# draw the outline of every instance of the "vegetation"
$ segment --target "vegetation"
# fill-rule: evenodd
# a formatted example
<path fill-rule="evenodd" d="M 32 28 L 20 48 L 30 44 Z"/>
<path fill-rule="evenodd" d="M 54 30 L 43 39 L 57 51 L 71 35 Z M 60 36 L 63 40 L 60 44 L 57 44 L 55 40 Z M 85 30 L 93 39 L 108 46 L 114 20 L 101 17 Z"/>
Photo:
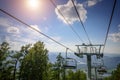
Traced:
<path fill-rule="evenodd" d="M 120 80 L 120 65 L 119 63 L 116 69 L 116 70 L 113 71 L 111 76 L 103 78 L 105 79 L 103 80 Z"/>
<path fill-rule="evenodd" d="M 83 71 L 77 70 L 77 71 L 70 69 L 64 69 L 63 64 L 63 60 L 65 59 L 61 56 L 61 52 L 56 58 L 56 62 L 53 64 L 49 62 L 48 55 L 48 51 L 45 47 L 44 43 L 39 41 L 33 45 L 29 44 L 24 46 L 22 46 L 20 51 L 10 51 L 10 48 L 8 43 L 7 42 L 3 42 L 0 46 L 0 80 L 86 80 L 86 75 Z M 118 64 L 117 69 L 113 71 L 111 76 L 103 78 L 105 79 L 103 80 L 120 80 L 120 64 Z"/>
<path fill-rule="evenodd" d="M 55 58 L 57 59 L 55 63 L 54 65 L 53 63 L 52 75 L 52 79 L 50 80 L 86 80 L 86 74 L 82 71 L 79 70 L 77 71 L 69 69 L 64 69 L 63 65 L 63 61 L 64 59 L 61 55 L 61 53 L 59 53 L 59 55 Z M 65 74 L 66 72 L 66 76 Z"/>
<path fill-rule="evenodd" d="M 83 71 L 77 70 L 77 71 L 70 69 L 64 69 L 63 64 L 63 60 L 65 59 L 61 56 L 61 52 L 56 58 L 56 62 L 53 64 L 49 62 L 48 55 L 48 51 L 45 47 L 44 43 L 39 41 L 33 45 L 29 44 L 24 46 L 22 46 L 20 51 L 10 51 L 10 48 L 8 43 L 7 42 L 3 42 L 0 46 L 0 80 L 86 80 L 86 75 Z M 117 69 L 112 72 L 111 76 L 103 78 L 105 79 L 103 80 L 120 80 L 120 64 L 118 64 Z"/>
<path fill-rule="evenodd" d="M 20 67 L 22 67 L 21 71 L 22 69 L 21 74 L 21 79 L 28 80 L 48 80 L 47 77 L 48 73 L 47 72 L 48 67 L 47 69 L 48 59 L 47 52 L 48 54 L 47 48 L 46 50 L 43 43 L 39 41 L 39 42 L 36 43 L 32 46 L 34 47 L 31 47 L 28 51 L 28 53 L 24 58 L 22 62 L 23 62 L 22 65 L 24 65 Z"/>
<path fill-rule="evenodd" d="M 62 78 L 60 77 L 64 75 L 63 74 L 64 68 L 63 70 L 62 66 L 63 56 L 62 58 L 61 53 L 58 53 L 60 54 L 56 57 L 57 61 L 56 61 L 54 65 L 53 63 L 53 69 L 50 71 L 52 71 L 52 75 L 50 76 L 52 76 L 51 80 L 61 80 Z"/>
<path fill-rule="evenodd" d="M 65 80 L 81 80 L 86 80 L 86 76 L 85 73 L 79 70 L 75 72 L 75 71 L 67 69 L 64 69 L 62 65 L 64 59 L 61 55 L 61 52 L 56 58 L 56 62 L 53 64 L 49 62 L 48 55 L 48 51 L 45 47 L 44 43 L 39 41 L 33 45 L 29 44 L 24 46 L 22 46 L 20 51 L 10 51 L 10 48 L 8 43 L 7 42 L 3 42 L 0 46 L 0 80 Z M 64 75 L 64 72 L 66 72 L 66 75 Z"/>
<path fill-rule="evenodd" d="M 2 80 L 6 80 L 11 79 L 12 74 L 11 76 L 10 74 L 13 68 L 13 66 L 8 66 L 9 61 L 8 63 L 7 58 L 9 53 L 8 49 L 9 51 L 9 44 L 7 42 L 3 42 L 0 46 L 0 79 Z M 9 76 L 6 76 L 7 75 Z"/>
<path fill-rule="evenodd" d="M 68 73 L 66 77 L 66 80 L 87 80 L 86 74 L 82 71 L 79 70 L 75 72 L 71 71 L 73 70 L 68 70 Z"/>

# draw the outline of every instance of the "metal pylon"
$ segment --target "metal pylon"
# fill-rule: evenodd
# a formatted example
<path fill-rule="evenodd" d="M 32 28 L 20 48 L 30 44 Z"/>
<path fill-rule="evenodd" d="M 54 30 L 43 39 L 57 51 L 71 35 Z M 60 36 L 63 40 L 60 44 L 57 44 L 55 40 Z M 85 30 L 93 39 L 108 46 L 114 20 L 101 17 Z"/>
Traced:
<path fill-rule="evenodd" d="M 88 74 L 88 79 L 91 80 L 92 79 L 91 76 L 91 65 L 92 59 L 91 61 L 91 56 L 95 55 L 98 59 L 99 58 L 103 57 L 103 53 L 101 53 L 102 46 L 103 46 L 105 45 L 97 44 L 99 45 L 95 45 L 89 44 L 90 45 L 83 44 L 81 45 L 76 45 L 78 50 L 78 53 L 75 53 L 75 55 L 81 58 L 83 58 L 83 55 L 86 55 L 87 56 L 87 60 Z"/>

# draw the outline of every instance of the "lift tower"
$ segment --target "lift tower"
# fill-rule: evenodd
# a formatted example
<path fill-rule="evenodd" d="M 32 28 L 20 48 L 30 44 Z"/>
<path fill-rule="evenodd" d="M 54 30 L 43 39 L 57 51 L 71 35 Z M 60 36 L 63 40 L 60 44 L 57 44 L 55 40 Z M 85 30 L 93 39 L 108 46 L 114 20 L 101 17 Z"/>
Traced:
<path fill-rule="evenodd" d="M 105 45 L 99 44 L 95 45 L 89 44 L 87 45 L 83 43 L 82 45 L 76 45 L 78 50 L 78 52 L 74 54 L 80 58 L 83 58 L 83 55 L 86 55 L 87 56 L 87 60 L 88 74 L 88 79 L 91 80 L 91 67 L 92 69 L 91 64 L 91 56 L 95 55 L 98 59 L 103 57 L 103 53 L 101 53 L 102 47 Z"/>

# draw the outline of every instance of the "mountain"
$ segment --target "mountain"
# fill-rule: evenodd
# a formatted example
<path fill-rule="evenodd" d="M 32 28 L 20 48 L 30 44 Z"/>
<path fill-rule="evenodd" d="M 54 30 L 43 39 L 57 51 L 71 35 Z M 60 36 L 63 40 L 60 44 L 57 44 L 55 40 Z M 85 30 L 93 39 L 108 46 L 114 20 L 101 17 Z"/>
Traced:
<path fill-rule="evenodd" d="M 104 59 L 104 63 L 108 70 L 109 69 L 112 70 L 110 69 L 115 69 L 116 68 L 119 63 L 120 65 L 120 57 L 119 56 L 117 57 L 111 57 L 105 56 Z"/>
<path fill-rule="evenodd" d="M 104 65 L 106 66 L 107 70 L 112 71 L 110 70 L 114 70 L 117 66 L 119 63 L 120 65 L 120 54 L 105 54 L 104 58 L 103 56 Z M 71 53 L 68 53 L 68 57 L 72 58 L 77 60 L 78 64 L 77 62 L 77 67 L 78 69 L 82 69 L 86 70 L 87 69 L 87 65 L 86 62 L 87 64 L 86 57 L 85 55 L 83 58 L 80 58 Z M 57 58 L 58 53 L 50 52 L 49 54 L 49 58 L 50 62 L 54 63 L 56 60 L 56 56 Z M 97 60 L 95 56 L 93 56 L 92 59 L 92 63 L 93 63 Z M 62 56 L 65 57 L 65 53 L 61 53 Z"/>

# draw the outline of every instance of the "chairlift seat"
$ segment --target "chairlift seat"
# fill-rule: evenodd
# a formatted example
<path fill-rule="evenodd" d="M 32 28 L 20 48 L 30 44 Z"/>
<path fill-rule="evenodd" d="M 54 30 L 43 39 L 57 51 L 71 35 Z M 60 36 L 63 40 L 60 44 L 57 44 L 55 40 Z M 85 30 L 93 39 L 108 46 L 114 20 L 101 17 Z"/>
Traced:
<path fill-rule="evenodd" d="M 64 68 L 69 69 L 76 69 L 76 66 L 70 65 L 63 65 Z"/>
<path fill-rule="evenodd" d="M 74 60 L 76 59 L 70 58 L 65 58 L 65 59 L 63 63 L 63 67 L 66 69 L 76 69 L 77 65 L 76 61 Z"/>
<path fill-rule="evenodd" d="M 106 73 L 107 71 L 105 67 L 100 67 L 97 71 L 101 73 L 101 72 Z"/>

